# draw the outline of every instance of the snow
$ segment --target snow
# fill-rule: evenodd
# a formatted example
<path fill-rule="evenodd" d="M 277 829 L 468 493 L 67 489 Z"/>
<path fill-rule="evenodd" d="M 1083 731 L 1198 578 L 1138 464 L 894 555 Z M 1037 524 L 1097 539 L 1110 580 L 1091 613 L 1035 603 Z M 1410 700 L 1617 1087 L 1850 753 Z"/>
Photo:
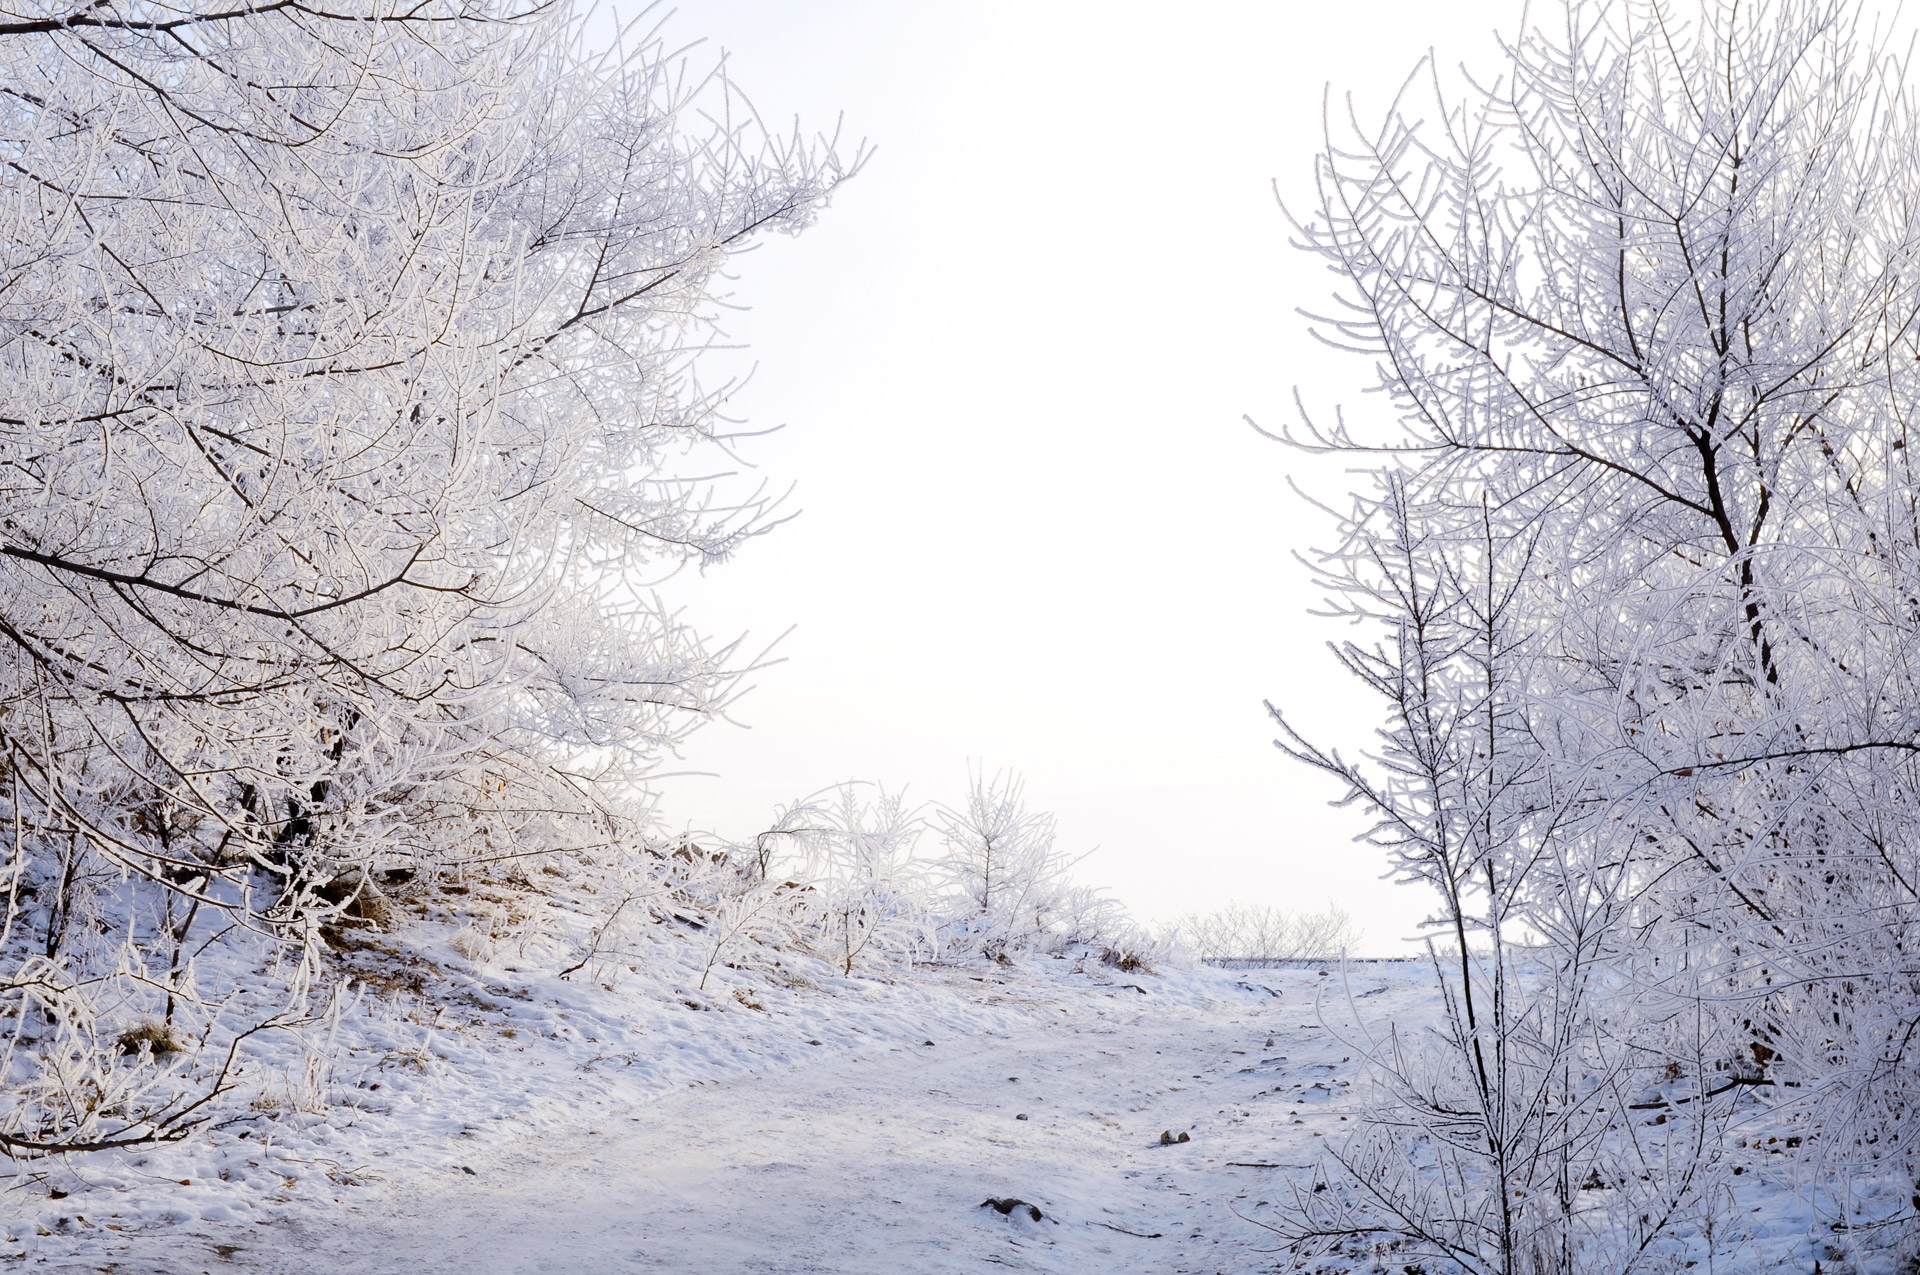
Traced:
<path fill-rule="evenodd" d="M 942 1272 L 963 1270 L 1233 1272 L 1273 1269 L 1275 1240 L 1257 1221 L 1309 1168 L 1323 1137 L 1339 1135 L 1359 1062 L 1338 1031 L 1355 1004 L 1376 1020 L 1431 1016 L 1430 978 L 1418 964 L 1368 963 L 1249 971 L 1197 969 L 1126 975 L 1086 955 L 920 967 L 890 981 L 814 977 L 668 998 L 659 982 L 624 994 L 487 966 L 471 971 L 470 1016 L 412 1023 L 396 1003 L 343 1016 L 344 1057 L 326 1088 L 326 1110 L 263 1110 L 194 1144 L 14 1181 L 0 1256 L 26 1256 L 37 1269 L 332 1271 Z M 1012 1197 L 1040 1208 L 1042 1220 L 984 1205 Z"/>

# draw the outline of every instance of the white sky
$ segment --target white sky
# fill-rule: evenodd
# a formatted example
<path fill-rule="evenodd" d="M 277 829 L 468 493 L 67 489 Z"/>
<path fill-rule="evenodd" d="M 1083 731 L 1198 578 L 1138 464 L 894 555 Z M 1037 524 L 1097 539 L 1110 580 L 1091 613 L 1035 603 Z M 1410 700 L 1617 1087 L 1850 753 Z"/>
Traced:
<path fill-rule="evenodd" d="M 1269 697 L 1338 739 L 1359 741 L 1378 708 L 1342 677 L 1323 645 L 1341 631 L 1305 614 L 1316 598 L 1289 554 L 1324 539 L 1324 521 L 1287 490 L 1290 473 L 1327 496 L 1345 490 L 1341 472 L 1254 435 L 1242 414 L 1275 426 L 1291 418 L 1296 384 L 1317 404 L 1379 410 L 1357 392 L 1368 369 L 1309 341 L 1295 307 L 1322 305 L 1334 281 L 1288 242 L 1271 186 L 1304 198 L 1328 80 L 1378 112 L 1422 53 L 1492 65 L 1492 29 L 1517 17 L 1518 5 L 1227 3 L 901 3 L 897 0 L 685 0 L 666 28 L 678 40 L 708 37 L 696 61 L 720 51 L 764 116 L 869 139 L 879 150 L 806 236 L 773 242 L 742 261 L 729 335 L 749 345 L 758 373 L 732 406 L 755 426 L 788 425 L 749 453 L 775 482 L 796 481 L 803 515 L 707 578 L 677 578 L 666 589 L 707 632 L 767 639 L 796 626 L 737 713 L 752 729 L 713 726 L 687 749 L 686 768 L 720 775 L 669 781 L 667 810 L 674 822 L 738 837 L 763 826 L 773 804 L 848 777 L 881 780 L 921 798 L 956 798 L 971 760 L 1025 772 L 1031 804 L 1056 811 L 1067 848 L 1101 847 L 1079 870 L 1149 920 L 1239 900 L 1311 908 L 1335 898 L 1362 919 L 1372 951 L 1394 951 L 1426 909 L 1418 892 L 1383 884 L 1379 852 L 1352 842 L 1359 816 L 1326 807 L 1333 787 L 1276 753 L 1261 701 Z"/>

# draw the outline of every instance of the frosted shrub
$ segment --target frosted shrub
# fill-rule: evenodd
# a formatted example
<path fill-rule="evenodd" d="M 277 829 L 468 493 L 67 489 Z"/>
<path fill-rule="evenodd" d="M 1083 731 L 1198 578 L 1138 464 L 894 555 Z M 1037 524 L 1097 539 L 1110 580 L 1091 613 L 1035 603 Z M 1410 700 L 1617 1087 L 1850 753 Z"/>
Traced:
<path fill-rule="evenodd" d="M 1157 960 L 1166 955 L 1112 898 L 1068 879 L 1075 862 L 1057 849 L 1053 815 L 1028 811 L 1017 775 L 972 776 L 967 800 L 961 807 L 933 806 L 930 815 L 880 786 L 852 781 L 781 806 L 767 829 L 728 853 L 756 883 L 749 893 L 767 900 L 754 915 L 779 916 L 808 947 L 846 973 L 933 957 L 943 952 L 997 955 L 1019 950 L 1055 950 L 1064 945 L 1113 946 Z M 930 829 L 941 844 L 931 857 L 919 851 Z"/>
<path fill-rule="evenodd" d="M 476 964 L 484 963 L 492 958 L 495 948 L 494 938 L 488 931 L 467 925 L 449 936 L 448 943 L 458 953 L 467 960 Z"/>
<path fill-rule="evenodd" d="M 803 923 L 805 902 L 802 890 L 789 883 L 740 879 L 733 890 L 723 895 L 707 914 L 704 938 L 705 959 L 698 987 L 704 991 L 715 968 L 731 956 L 756 946 L 777 949 L 792 939 Z"/>
<path fill-rule="evenodd" d="M 1191 913 L 1179 919 L 1171 928 L 1178 941 L 1200 960 L 1252 962 L 1337 958 L 1357 946 L 1362 935 L 1349 913 L 1331 902 L 1320 912 L 1292 912 L 1269 905 L 1234 903 L 1210 913 Z"/>
<path fill-rule="evenodd" d="M 931 958 L 937 951 L 937 928 L 928 909 L 929 884 L 926 866 L 915 853 L 926 827 L 922 813 L 883 787 L 851 781 L 779 807 L 769 828 L 731 852 L 770 887 L 783 884 L 794 892 L 793 919 L 809 936 L 807 944 L 846 975 L 862 964 L 883 968 L 896 962 Z"/>
<path fill-rule="evenodd" d="M 1044 948 L 1072 938 L 1089 941 L 1105 911 L 1096 897 L 1074 891 L 1067 874 L 1083 856 L 1069 858 L 1056 846 L 1056 821 L 1053 814 L 1026 810 L 1023 779 L 1011 771 L 988 776 L 982 772 L 971 775 L 967 797 L 959 807 L 937 807 L 934 818 L 944 846 L 935 868 L 946 889 L 950 940 L 955 946 L 997 955 L 1012 949 Z"/>
<path fill-rule="evenodd" d="M 823 953 L 848 975 L 861 960 L 882 964 L 934 956 L 937 944 L 936 929 L 926 904 L 926 872 L 914 857 L 915 846 L 926 828 L 918 813 L 905 807 L 903 796 L 876 789 L 870 800 L 863 800 L 858 785 L 842 784 L 825 810 L 827 833 L 813 842 L 810 878 L 814 886 L 809 906 L 820 927 Z"/>

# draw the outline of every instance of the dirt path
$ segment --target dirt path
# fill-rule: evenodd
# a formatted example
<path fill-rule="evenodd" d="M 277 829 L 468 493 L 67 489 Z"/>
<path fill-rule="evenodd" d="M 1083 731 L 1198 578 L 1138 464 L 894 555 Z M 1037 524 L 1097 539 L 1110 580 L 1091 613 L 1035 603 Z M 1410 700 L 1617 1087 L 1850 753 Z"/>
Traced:
<path fill-rule="evenodd" d="M 962 994 L 1022 1007 L 1013 1030 L 861 1055 L 824 1056 L 811 1065 L 687 1089 L 630 1111 L 598 1113 L 592 1132 L 536 1140 L 518 1150 L 477 1148 L 467 1167 L 359 1207 L 256 1228 L 186 1227 L 120 1270 L 404 1272 L 698 1272 L 702 1275 L 983 1271 L 992 1266 L 1035 1272 L 1247 1272 L 1273 1269 L 1272 1236 L 1249 1222 L 1311 1163 L 1320 1135 L 1338 1135 L 1351 1051 L 1316 1023 L 1315 992 L 1339 980 L 1287 969 L 1221 982 L 1183 1002 L 1128 987 L 1072 990 L 951 975 Z M 1418 983 L 1403 971 L 1360 968 L 1351 984 L 1383 1018 L 1414 1004 Z M 982 1200 L 1013 1196 L 1038 1206 L 1043 1220 L 981 1207 Z M 1192 1140 L 1163 1147 L 1163 1129 Z"/>

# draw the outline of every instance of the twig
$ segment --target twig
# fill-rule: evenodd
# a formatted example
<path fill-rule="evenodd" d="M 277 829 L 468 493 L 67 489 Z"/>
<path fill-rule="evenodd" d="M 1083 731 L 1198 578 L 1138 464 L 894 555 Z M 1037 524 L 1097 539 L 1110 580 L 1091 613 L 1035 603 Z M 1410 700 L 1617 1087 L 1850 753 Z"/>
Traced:
<path fill-rule="evenodd" d="M 1164 1234 L 1159 1232 L 1149 1233 L 1134 1232 L 1125 1228 L 1101 1221 L 1095 1221 L 1096 1224 L 1121 1233 L 1140 1238 L 1162 1238 Z"/>

